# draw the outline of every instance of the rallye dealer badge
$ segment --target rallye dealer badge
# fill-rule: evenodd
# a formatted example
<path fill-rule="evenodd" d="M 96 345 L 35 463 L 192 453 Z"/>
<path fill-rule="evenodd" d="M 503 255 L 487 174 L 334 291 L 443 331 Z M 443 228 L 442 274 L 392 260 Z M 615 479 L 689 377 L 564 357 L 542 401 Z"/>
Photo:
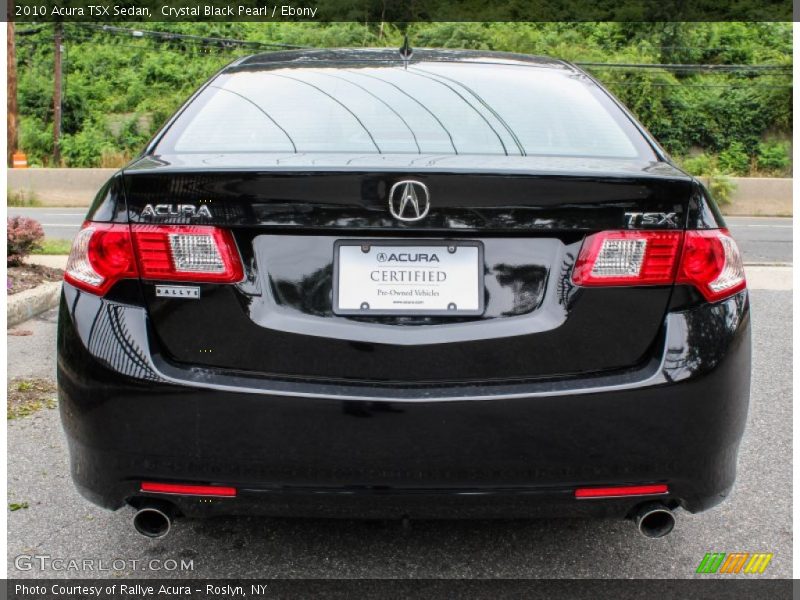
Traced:
<path fill-rule="evenodd" d="M 156 296 L 159 297 L 173 298 L 192 299 L 196 299 L 200 298 L 200 287 L 194 286 L 171 286 L 157 285 L 155 288 Z"/>

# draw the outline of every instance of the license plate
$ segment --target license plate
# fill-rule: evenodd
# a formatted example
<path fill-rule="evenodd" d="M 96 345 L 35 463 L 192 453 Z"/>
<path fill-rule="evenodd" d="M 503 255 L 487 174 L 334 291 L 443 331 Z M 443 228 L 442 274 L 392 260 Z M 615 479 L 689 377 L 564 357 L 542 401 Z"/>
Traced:
<path fill-rule="evenodd" d="M 453 316 L 480 315 L 483 311 L 483 245 L 479 242 L 472 241 L 422 242 L 359 240 L 338 240 L 334 248 L 334 313 L 344 315 L 448 315 Z"/>

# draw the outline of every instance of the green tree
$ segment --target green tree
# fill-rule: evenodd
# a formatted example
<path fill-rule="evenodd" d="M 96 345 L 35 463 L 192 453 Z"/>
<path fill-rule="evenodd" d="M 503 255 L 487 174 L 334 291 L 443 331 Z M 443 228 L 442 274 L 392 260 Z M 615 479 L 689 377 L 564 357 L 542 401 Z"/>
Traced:
<path fill-rule="evenodd" d="M 541 54 L 578 62 L 670 64 L 674 63 L 791 65 L 792 29 L 789 23 L 625 23 L 621 22 L 579 23 L 553 22 L 454 23 L 436 22 L 392 23 L 402 17 L 390 2 L 375 0 L 365 11 L 355 2 L 352 19 L 363 22 L 312 23 L 198 22 L 162 23 L 108 23 L 120 27 L 149 29 L 207 37 L 239 39 L 262 44 L 322 47 L 399 46 L 407 32 L 414 47 L 465 48 Z M 137 153 L 144 143 L 202 82 L 227 63 L 255 50 L 226 44 L 201 44 L 188 40 L 162 40 L 105 33 L 84 24 L 65 24 L 64 96 L 62 126 L 63 164 L 76 167 L 122 164 Z M 716 164 L 755 165 L 761 172 L 784 173 L 791 167 L 780 165 L 779 150 L 766 150 L 763 143 L 785 143 L 792 134 L 791 74 L 703 73 L 655 69 L 619 69 L 596 67 L 587 70 L 619 97 L 674 156 L 689 156 L 703 152 Z M 48 166 L 52 152 L 52 25 L 41 24 L 18 36 L 18 90 L 20 118 L 20 144 L 32 164 Z M 510 4 L 509 15 L 521 9 Z"/>

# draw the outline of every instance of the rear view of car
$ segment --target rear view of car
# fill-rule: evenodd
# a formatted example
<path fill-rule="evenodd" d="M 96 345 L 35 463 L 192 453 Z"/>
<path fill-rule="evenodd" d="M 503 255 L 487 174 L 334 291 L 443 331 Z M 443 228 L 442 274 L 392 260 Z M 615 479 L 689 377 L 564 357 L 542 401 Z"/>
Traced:
<path fill-rule="evenodd" d="M 58 339 L 58 371 L 62 418 L 69 441 L 74 482 L 86 497 L 107 509 L 134 506 L 139 532 L 163 536 L 174 518 L 234 514 L 384 517 L 496 517 L 584 515 L 634 518 L 642 532 L 655 538 L 672 530 L 675 508 L 701 512 L 723 500 L 734 483 L 737 451 L 746 418 L 750 374 L 749 305 L 741 257 L 705 187 L 677 168 L 628 112 L 587 74 L 561 61 L 517 55 L 460 51 L 416 51 L 410 59 L 388 49 L 280 52 L 241 59 L 212 78 L 172 118 L 139 157 L 112 178 L 99 194 L 74 245 L 65 276 Z"/>

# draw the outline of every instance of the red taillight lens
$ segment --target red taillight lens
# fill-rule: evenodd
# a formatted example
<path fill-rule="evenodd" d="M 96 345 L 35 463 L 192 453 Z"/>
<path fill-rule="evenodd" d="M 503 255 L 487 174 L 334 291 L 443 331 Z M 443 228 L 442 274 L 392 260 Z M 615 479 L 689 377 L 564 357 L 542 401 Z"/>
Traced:
<path fill-rule="evenodd" d="M 96 223 L 87 222 L 75 238 L 65 272 L 65 280 L 82 289 L 102 296 L 120 279 L 140 277 L 151 280 L 180 281 L 199 283 L 237 283 L 243 279 L 243 269 L 235 242 L 230 231 L 208 226 L 169 226 Z"/>
<path fill-rule="evenodd" d="M 93 223 L 87 222 L 74 240 L 64 275 L 65 280 L 82 289 L 100 295 L 104 295 L 117 280 L 139 276 L 131 243 L 129 227 L 123 224 Z"/>
<path fill-rule="evenodd" d="M 578 285 L 589 286 L 649 285 L 670 284 L 674 282 L 676 260 L 679 254 L 682 235 L 681 231 L 607 231 L 588 236 L 584 242 L 573 270 L 573 282 Z"/>
<path fill-rule="evenodd" d="M 742 260 L 735 242 L 726 229 L 712 230 L 666 231 L 605 231 L 588 236 L 584 241 L 573 271 L 573 283 L 583 286 L 668 285 L 674 283 L 694 285 L 708 301 L 718 301 L 744 289 L 746 285 Z"/>
<path fill-rule="evenodd" d="M 745 288 L 746 282 L 743 264 L 737 245 L 727 230 L 693 230 L 685 232 L 684 248 L 676 282 L 695 285 L 707 300 L 716 301 L 729 296 Z"/>

